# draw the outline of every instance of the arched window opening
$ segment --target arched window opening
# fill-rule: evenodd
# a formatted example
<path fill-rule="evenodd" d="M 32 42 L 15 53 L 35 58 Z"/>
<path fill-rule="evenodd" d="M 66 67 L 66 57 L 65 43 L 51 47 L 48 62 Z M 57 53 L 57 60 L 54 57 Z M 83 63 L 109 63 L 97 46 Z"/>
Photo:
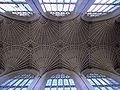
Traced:
<path fill-rule="evenodd" d="M 27 0 L 0 0 L 0 12 L 4 13 L 8 12 L 12 12 L 10 13 L 13 14 L 20 16 L 32 16 L 33 14 L 33 10 L 32 9 L 26 1 Z"/>
<path fill-rule="evenodd" d="M 70 14 L 72 13 L 70 12 L 73 12 L 75 8 L 77 1 L 78 0 L 39 0 L 39 1 L 44 12 L 48 12 L 52 15 L 55 16 L 66 16 Z"/>
<path fill-rule="evenodd" d="M 0 90 L 27 90 L 27 88 L 32 82 L 34 78 L 34 75 L 32 74 L 21 74 L 23 75 L 18 75 L 10 79 L 9 79 L 0 85 Z"/>
<path fill-rule="evenodd" d="M 87 15 L 91 17 L 95 17 L 105 15 L 112 12 L 116 10 L 120 7 L 120 0 L 95 0 L 94 4 L 88 9 L 87 14 Z"/>
<path fill-rule="evenodd" d="M 120 83 L 119 83 L 111 78 L 106 76 L 102 74 L 92 73 L 88 74 L 86 76 L 87 79 L 94 88 L 96 90 L 120 90 Z"/>
<path fill-rule="evenodd" d="M 76 86 L 75 85 L 74 80 L 68 75 L 61 73 L 62 74 L 57 74 L 50 77 L 47 81 L 45 88 L 45 90 L 77 90 Z"/>

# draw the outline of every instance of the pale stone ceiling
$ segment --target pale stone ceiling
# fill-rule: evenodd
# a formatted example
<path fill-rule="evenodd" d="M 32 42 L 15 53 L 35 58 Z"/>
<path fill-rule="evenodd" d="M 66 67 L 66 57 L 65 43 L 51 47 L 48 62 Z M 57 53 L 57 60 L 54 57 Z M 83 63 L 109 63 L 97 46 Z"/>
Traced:
<path fill-rule="evenodd" d="M 0 67 L 7 72 L 12 72 L 10 71 L 17 70 L 27 68 L 33 68 L 37 70 L 42 74 L 53 69 L 60 68 L 65 68 L 77 72 L 75 73 L 79 73 L 82 71 L 87 68 L 97 68 L 115 73 L 115 69 L 120 67 L 120 59 L 119 61 L 120 55 L 120 23 L 116 23 L 115 20 L 117 17 L 102 21 L 94 22 L 90 22 L 84 21 L 78 17 L 72 20 L 68 21 L 61 22 L 53 21 L 43 18 L 45 17 L 40 16 L 38 20 L 34 21 L 28 22 L 19 21 L 7 18 L 3 18 L 5 19 L 1 22 L 0 29 L 0 42 Z"/>

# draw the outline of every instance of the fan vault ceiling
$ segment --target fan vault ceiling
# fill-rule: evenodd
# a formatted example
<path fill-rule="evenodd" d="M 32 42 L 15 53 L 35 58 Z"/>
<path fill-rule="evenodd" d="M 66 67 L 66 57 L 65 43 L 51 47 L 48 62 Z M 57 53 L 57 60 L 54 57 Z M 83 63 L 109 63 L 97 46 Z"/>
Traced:
<path fill-rule="evenodd" d="M 97 22 L 88 22 L 83 20 L 78 17 L 74 19 L 69 21 L 63 22 L 52 21 L 40 16 L 38 20 L 29 22 L 25 22 L 6 18 L 1 22 L 0 27 L 0 68 L 8 72 L 25 68 L 33 68 L 37 70 L 42 74 L 53 69 L 60 68 L 66 68 L 70 70 L 77 72 L 75 73 L 79 73 L 82 71 L 87 68 L 97 68 L 105 70 L 112 72 L 115 72 L 115 69 L 120 68 L 120 39 L 120 24 L 115 22 L 116 17 L 111 19 Z"/>

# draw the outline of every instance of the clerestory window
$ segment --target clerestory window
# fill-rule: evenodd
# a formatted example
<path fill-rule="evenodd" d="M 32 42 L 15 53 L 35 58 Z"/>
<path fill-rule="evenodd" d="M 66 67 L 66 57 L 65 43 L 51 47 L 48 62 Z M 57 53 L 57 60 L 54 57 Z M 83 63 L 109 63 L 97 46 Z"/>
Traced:
<path fill-rule="evenodd" d="M 95 0 L 94 4 L 88 9 L 87 14 L 87 15 L 91 17 L 102 16 L 112 12 L 119 8 L 120 8 L 120 0 Z"/>
<path fill-rule="evenodd" d="M 33 12 L 31 11 L 33 11 L 31 7 L 29 6 L 25 0 L 0 0 L 0 12 L 4 13 L 7 12 L 11 12 L 13 14 L 21 16 L 29 16 L 33 15 Z"/>
<path fill-rule="evenodd" d="M 120 83 L 119 83 L 111 78 L 106 76 L 102 74 L 92 73 L 88 74 L 86 76 L 87 79 L 94 88 L 96 90 L 120 90 Z"/>
<path fill-rule="evenodd" d="M 74 11 L 77 1 L 78 0 L 39 0 L 40 3 L 43 11 L 45 12 L 43 13 L 48 13 L 54 16 L 60 17 L 61 15 L 62 17 L 65 16 L 69 15 Z"/>
<path fill-rule="evenodd" d="M 68 75 L 61 73 L 62 74 L 57 74 L 50 77 L 47 81 L 45 88 L 45 90 L 77 90 L 76 86 L 75 85 L 74 80 Z"/>
<path fill-rule="evenodd" d="M 32 82 L 34 78 L 34 75 L 30 74 L 25 74 L 21 75 L 18 75 L 10 79 L 9 79 L 0 85 L 0 90 L 27 90 L 27 88 Z"/>

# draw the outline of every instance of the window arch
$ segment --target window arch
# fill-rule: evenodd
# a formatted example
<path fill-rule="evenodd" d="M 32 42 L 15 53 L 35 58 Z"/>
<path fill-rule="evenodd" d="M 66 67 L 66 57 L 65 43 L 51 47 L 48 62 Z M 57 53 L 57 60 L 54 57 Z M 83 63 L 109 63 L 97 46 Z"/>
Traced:
<path fill-rule="evenodd" d="M 53 75 L 47 80 L 47 82 L 45 88 L 45 90 L 77 90 L 77 89 L 73 80 L 70 76 L 62 73 L 57 74 Z"/>
<path fill-rule="evenodd" d="M 90 74 L 86 74 L 86 77 L 87 79 L 94 88 L 96 90 L 119 90 L 120 88 L 120 83 L 116 81 L 109 77 L 108 77 L 105 75 L 97 73 L 88 73 Z"/>
<path fill-rule="evenodd" d="M 0 90 L 27 90 L 27 88 L 32 82 L 35 76 L 33 74 L 29 73 L 27 74 L 23 74 L 15 76 L 12 78 L 8 79 L 4 82 L 1 84 L 0 85 Z"/>
<path fill-rule="evenodd" d="M 34 87 L 31 89 L 29 90 L 89 90 L 88 86 L 87 86 L 83 80 L 83 77 L 82 76 L 78 74 L 73 71 L 71 71 L 63 68 L 61 69 L 55 69 L 45 73 L 42 75 L 37 77 L 39 78 L 39 79 L 36 84 L 35 87 Z"/>

